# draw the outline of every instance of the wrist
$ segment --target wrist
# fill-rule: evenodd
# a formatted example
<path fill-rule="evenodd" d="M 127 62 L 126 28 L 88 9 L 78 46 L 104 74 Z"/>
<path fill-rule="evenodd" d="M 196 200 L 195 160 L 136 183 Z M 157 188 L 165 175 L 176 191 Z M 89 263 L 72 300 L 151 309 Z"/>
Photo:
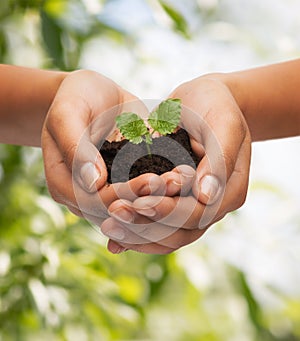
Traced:
<path fill-rule="evenodd" d="M 2 78 L 7 81 L 1 83 L 0 88 L 0 108 L 0 142 L 4 143 L 21 145 L 40 146 L 40 137 L 43 124 L 48 111 L 60 85 L 68 73 L 56 71 L 49 71 L 23 67 L 10 65 L 0 65 L 0 73 Z"/>
<path fill-rule="evenodd" d="M 25 124 L 24 141 L 22 142 L 17 142 L 17 144 L 31 145 L 40 147 L 41 141 L 41 136 L 42 128 L 44 124 L 47 114 L 58 91 L 61 85 L 64 80 L 69 74 L 68 72 L 54 71 L 42 70 L 38 70 L 36 76 L 37 74 L 36 82 L 32 82 L 32 87 L 28 96 L 27 101 L 31 97 L 33 105 L 31 106 L 29 105 L 26 111 L 31 110 L 31 113 L 28 113 L 27 116 L 31 115 L 32 121 L 31 126 L 26 126 Z M 38 96 L 34 95 L 35 91 L 37 92 Z"/>
<path fill-rule="evenodd" d="M 260 141 L 272 139 L 296 136 L 300 134 L 299 128 L 300 118 L 300 100 L 297 94 L 300 84 L 300 77 L 296 71 L 300 65 L 300 60 L 293 61 L 266 66 L 225 74 L 215 74 L 207 76 L 220 80 L 228 88 L 242 112 L 250 131 L 251 135 L 252 141 Z"/>

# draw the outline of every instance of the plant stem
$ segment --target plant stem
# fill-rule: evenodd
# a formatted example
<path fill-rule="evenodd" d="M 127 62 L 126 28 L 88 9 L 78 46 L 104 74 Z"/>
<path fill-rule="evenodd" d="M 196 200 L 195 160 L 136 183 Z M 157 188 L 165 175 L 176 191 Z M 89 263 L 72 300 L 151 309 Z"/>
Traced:
<path fill-rule="evenodd" d="M 152 158 L 152 156 L 150 146 L 147 142 L 146 145 L 146 146 L 149 157 Z"/>

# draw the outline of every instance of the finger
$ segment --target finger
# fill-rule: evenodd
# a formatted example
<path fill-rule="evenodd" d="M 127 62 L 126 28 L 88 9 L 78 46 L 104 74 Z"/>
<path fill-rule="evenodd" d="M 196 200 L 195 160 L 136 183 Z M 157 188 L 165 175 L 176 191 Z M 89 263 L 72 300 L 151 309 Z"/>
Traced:
<path fill-rule="evenodd" d="M 44 164 L 48 187 L 50 193 L 55 201 L 65 205 L 75 207 L 85 214 L 90 214 L 96 216 L 106 216 L 107 208 L 111 203 L 117 199 L 122 198 L 129 200 L 133 200 L 140 195 L 148 195 L 157 191 L 163 190 L 164 183 L 158 175 L 149 173 L 140 176 L 127 182 L 103 187 L 102 189 L 95 193 L 88 193 L 84 190 L 73 180 L 69 171 L 53 139 L 48 134 L 47 148 L 43 149 Z"/>
<path fill-rule="evenodd" d="M 115 137 L 119 135 L 119 131 L 116 126 L 115 119 L 117 115 L 123 112 L 128 112 L 130 111 L 139 113 L 141 117 L 145 116 L 146 117 L 148 113 L 148 110 L 144 103 L 135 96 L 128 92 L 123 89 L 119 88 L 119 105 L 101 112 L 99 108 L 93 116 L 97 115 L 96 117 L 90 126 L 89 131 L 90 137 L 93 144 L 96 145 L 98 150 L 100 150 L 102 145 L 107 138 L 110 141 L 114 141 Z M 96 182 L 98 190 L 103 184 L 103 182 L 100 183 Z M 98 162 L 105 165 L 105 171 L 106 167 L 102 158 Z M 82 145 L 83 152 L 86 148 L 86 146 Z"/>
<path fill-rule="evenodd" d="M 156 221 L 162 224 L 180 228 L 188 229 L 188 230 L 201 228 L 205 228 L 207 226 L 200 223 L 204 213 L 208 215 L 214 215 L 214 211 L 209 211 L 206 205 L 201 204 L 197 199 L 192 196 L 184 197 L 177 197 L 144 196 L 146 197 L 137 198 L 132 204 L 132 208 L 140 215 L 145 216 L 154 221 Z M 134 222 L 138 223 L 138 216 L 136 216 Z"/>
<path fill-rule="evenodd" d="M 98 192 L 99 197 L 103 204 L 107 207 L 114 201 L 118 199 L 123 199 L 127 200 L 132 201 L 140 196 L 163 193 L 165 192 L 165 184 L 162 179 L 158 175 L 151 173 L 146 173 L 137 177 L 126 182 L 121 182 L 110 185 L 105 186 L 100 190 Z"/>
<path fill-rule="evenodd" d="M 145 217 L 141 217 L 140 222 L 130 224 L 121 222 L 111 217 L 106 219 L 101 226 L 101 230 L 103 234 L 112 239 L 119 242 L 137 244 L 142 244 L 152 242 L 158 243 L 160 244 L 170 236 L 174 234 L 177 229 L 170 226 L 164 225 L 150 220 Z"/>
<path fill-rule="evenodd" d="M 85 216 L 88 215 L 103 217 L 107 217 L 107 208 L 115 201 L 121 198 L 123 199 L 132 201 L 136 198 L 142 195 L 148 195 L 163 190 L 163 182 L 157 174 L 146 173 L 125 183 L 118 183 L 105 186 L 95 193 L 87 193 L 74 183 L 74 193 L 69 189 L 65 188 L 65 191 L 68 191 L 67 196 L 70 197 L 75 206 L 77 206 Z M 59 186 L 58 182 L 55 186 Z"/>
<path fill-rule="evenodd" d="M 158 242 L 164 239 L 168 236 L 174 234 L 177 228 L 161 224 L 152 220 L 145 216 L 139 214 L 134 210 L 130 201 L 122 200 L 117 200 L 112 203 L 108 209 L 109 214 L 113 219 L 107 219 L 101 227 L 102 231 L 110 238 L 115 239 L 109 230 L 115 231 L 117 229 L 123 230 L 123 237 L 122 241 L 127 243 L 140 244 L 148 242 Z"/>
<path fill-rule="evenodd" d="M 109 213 L 113 219 L 108 219 L 102 224 L 101 228 L 103 233 L 112 239 L 116 239 L 114 236 L 114 231 L 120 230 L 120 234 L 122 234 L 122 239 L 117 239 L 123 242 L 135 244 L 140 244 L 148 242 L 153 242 L 160 243 L 169 236 L 173 235 L 180 226 L 168 226 L 152 220 L 145 216 L 139 214 L 134 210 L 130 201 L 122 200 L 117 200 L 111 204 L 108 210 Z"/>
<path fill-rule="evenodd" d="M 197 168 L 197 179 L 193 187 L 193 191 L 198 200 L 205 204 L 213 204 L 224 192 L 227 180 L 230 178 L 235 168 L 241 146 L 245 138 L 244 132 L 246 131 L 242 130 L 236 133 L 228 130 L 229 123 L 226 128 L 221 129 L 217 127 L 213 127 L 214 130 L 210 137 L 205 137 L 205 144 L 206 154 L 201 160 Z"/>
<path fill-rule="evenodd" d="M 115 122 L 115 117 L 122 112 L 129 111 L 138 112 L 142 117 L 148 111 L 144 103 L 137 98 L 137 97 L 122 89 L 119 89 L 120 91 L 119 105 L 113 107 L 105 111 L 100 108 L 94 110 L 93 116 L 97 116 L 90 125 L 88 131 L 88 137 L 92 143 L 93 146 L 97 151 L 96 169 L 105 167 L 105 177 L 101 177 L 96 182 L 94 187 L 97 189 L 101 188 L 104 184 L 107 178 L 106 166 L 102 156 L 97 152 L 100 150 L 101 146 L 105 139 L 110 138 L 112 132 L 114 137 L 117 130 L 118 132 Z M 91 175 L 96 173 L 92 171 L 91 163 L 87 163 L 82 167 L 80 168 L 83 153 L 87 153 L 88 148 L 86 140 L 87 140 L 86 136 L 84 135 L 81 140 L 76 156 L 76 160 L 79 165 L 78 167 L 75 162 L 72 170 L 80 169 L 81 179 L 88 180 Z"/>
<path fill-rule="evenodd" d="M 107 207 L 114 201 L 120 198 L 129 200 L 133 200 L 139 196 L 152 194 L 156 192 L 160 194 L 160 191 L 164 192 L 164 183 L 158 175 L 149 173 L 140 176 L 126 183 L 122 183 L 111 185 L 105 185 L 102 189 L 95 193 L 88 193 L 74 182 L 68 169 L 64 162 L 56 145 L 51 136 L 48 136 L 47 147 L 43 149 L 44 163 L 46 177 L 49 191 L 55 201 L 80 210 L 85 216 L 90 215 L 102 217 L 107 217 Z"/>
<path fill-rule="evenodd" d="M 127 249 L 126 248 L 122 246 L 118 243 L 110 239 L 109 240 L 107 245 L 107 249 L 112 253 L 115 254 L 119 254 L 125 251 L 127 251 Z"/>
<path fill-rule="evenodd" d="M 170 226 L 177 227 L 180 225 L 181 228 L 189 230 L 192 229 L 200 229 L 202 230 L 207 228 L 221 219 L 228 213 L 241 207 L 246 198 L 248 184 L 247 171 L 245 167 L 242 171 L 234 171 L 234 172 L 228 182 L 224 196 L 221 203 L 217 202 L 212 205 L 204 205 L 193 197 L 174 197 L 170 198 L 166 197 L 161 198 L 157 197 L 145 197 L 136 199 L 130 206 L 139 214 L 135 214 L 134 223 L 139 223 L 143 220 L 139 217 L 143 215 L 150 219 Z M 118 202 L 114 202 L 111 207 L 118 204 Z"/>
<path fill-rule="evenodd" d="M 83 218 L 87 221 L 90 222 L 92 227 L 97 226 L 95 227 L 101 226 L 106 217 L 102 217 L 87 214 L 83 214 L 80 210 L 76 208 L 71 206 L 72 207 L 68 207 L 68 210 L 78 217 Z M 98 228 L 94 228 L 98 231 L 99 232 Z"/>
<path fill-rule="evenodd" d="M 164 226 L 171 226 L 178 229 L 179 228 L 187 230 L 196 230 L 198 229 L 203 230 L 220 219 L 218 218 L 228 212 L 226 204 L 221 206 L 217 204 L 207 206 L 200 203 L 198 200 L 191 196 L 187 197 L 153 197 L 149 196 L 147 197 L 139 198 L 132 203 L 132 208 L 137 212 L 131 215 L 134 216 L 133 223 L 138 224 L 143 221 L 142 216 L 147 217 L 153 221 L 158 222 Z M 118 211 L 116 216 L 115 213 L 110 211 L 110 214 L 116 219 L 121 220 L 118 215 Z M 113 205 L 117 205 L 117 202 L 112 204 Z"/>
<path fill-rule="evenodd" d="M 241 151 L 241 155 L 242 155 L 237 163 L 238 165 L 228 181 L 226 187 L 223 198 L 222 198 L 211 205 L 205 206 L 205 209 L 202 214 L 202 216 L 200 211 L 198 217 L 199 221 L 199 228 L 206 228 L 211 225 L 222 219 L 226 214 L 235 210 L 242 206 L 246 199 L 248 184 L 248 177 L 249 171 L 247 168 L 249 165 L 249 160 L 247 156 L 247 151 L 242 148 Z M 194 216 L 196 222 L 197 216 Z"/>
<path fill-rule="evenodd" d="M 77 182 L 74 182 L 70 172 L 65 163 L 55 143 L 50 135 L 45 135 L 44 139 L 45 145 L 43 149 L 44 165 L 48 188 L 51 195 L 56 202 L 78 209 L 83 213 L 97 215 L 106 216 L 106 208 L 99 199 L 97 193 L 88 193 L 79 186 Z"/>
<path fill-rule="evenodd" d="M 164 255 L 169 254 L 175 250 L 171 248 L 165 247 L 165 246 L 153 243 L 147 244 L 136 245 L 126 244 L 122 244 L 118 243 L 113 240 L 110 239 L 107 244 L 107 248 L 110 252 L 114 254 L 118 254 L 128 250 L 130 250 L 141 253 L 148 254 L 153 254 Z"/>
<path fill-rule="evenodd" d="M 162 173 L 161 177 L 166 184 L 166 191 L 165 195 L 168 196 L 182 195 L 183 196 L 187 195 L 191 189 L 196 174 L 195 170 L 191 167 L 187 165 L 180 165 L 176 167 L 171 171 L 163 174 Z"/>
<path fill-rule="evenodd" d="M 249 162 L 251 150 L 250 144 L 244 143 L 241 148 L 235 170 L 228 181 L 225 191 L 223 199 L 218 201 L 211 205 L 207 206 L 199 202 L 195 204 L 189 217 L 182 226 L 184 228 L 206 228 L 217 221 L 223 218 L 227 213 L 240 207 L 245 202 L 248 186 Z M 147 216 L 152 220 L 156 220 L 162 223 L 173 226 L 179 223 L 179 219 L 176 217 L 182 217 L 184 213 L 188 212 L 193 205 L 190 198 L 181 198 L 179 206 L 178 197 L 170 198 L 142 197 L 144 198 L 139 198 L 133 202 L 132 206 L 139 214 Z M 137 222 L 138 218 L 135 218 L 135 222 Z"/>
<path fill-rule="evenodd" d="M 43 148 L 42 148 L 44 163 L 44 167 L 45 173 L 48 189 L 53 199 L 57 202 L 65 205 L 70 206 L 76 207 L 76 200 L 74 195 L 72 179 L 71 173 L 64 162 L 62 156 L 57 148 L 57 146 L 51 135 L 47 132 L 44 132 L 43 137 Z"/>
<path fill-rule="evenodd" d="M 138 231 L 136 225 L 146 225 L 155 222 L 161 225 L 165 225 L 172 226 L 173 230 L 163 230 L 166 237 L 167 231 L 174 232 L 174 228 L 197 229 L 199 226 L 199 221 L 207 206 L 201 204 L 193 196 L 185 197 L 175 197 L 153 196 L 145 196 L 135 200 L 133 203 L 126 200 L 116 200 L 109 206 L 108 211 L 109 215 L 122 223 L 127 224 L 133 224 L 133 230 Z M 148 238 L 145 234 L 143 234 L 143 237 Z"/>
<path fill-rule="evenodd" d="M 205 155 L 201 160 L 197 168 L 197 178 L 193 187 L 194 194 L 203 204 L 213 204 L 217 199 L 223 195 L 226 183 L 234 171 L 235 165 L 240 148 L 245 138 L 247 130 L 243 116 L 233 97 L 227 87 L 214 83 L 208 82 L 202 85 L 201 92 L 196 86 L 190 88 L 190 92 L 186 97 L 184 94 L 181 119 L 183 126 L 192 137 L 192 143 L 197 152 L 201 154 L 201 150 L 205 149 Z M 203 101 L 199 97 L 203 96 Z"/>
<path fill-rule="evenodd" d="M 72 206 L 67 206 L 68 210 L 75 215 L 81 218 L 82 218 L 84 217 L 81 211 L 78 209 Z"/>
<path fill-rule="evenodd" d="M 130 250 L 143 253 L 150 254 L 168 254 L 177 250 L 182 247 L 192 243 L 201 237 L 205 232 L 205 230 L 197 230 L 189 231 L 180 229 L 170 236 L 162 240 L 158 243 L 153 242 L 149 242 L 144 244 L 140 244 L 128 243 L 121 241 L 116 241 L 111 239 L 108 244 L 108 250 L 113 253 L 120 253 L 126 250 Z"/>
<path fill-rule="evenodd" d="M 103 186 L 107 179 L 107 172 L 105 164 L 96 146 L 95 145 L 108 136 L 109 132 L 115 129 L 114 118 L 123 108 L 135 106 L 140 110 L 146 108 L 136 97 L 124 91 L 120 88 L 112 81 L 95 72 L 85 71 L 79 71 L 73 73 L 67 77 L 60 87 L 59 91 L 55 98 L 47 116 L 44 130 L 48 131 L 56 143 L 68 168 L 73 173 L 74 177 L 84 189 L 90 192 L 95 191 Z M 129 100 L 129 104 L 123 102 Z M 101 96 L 97 95 L 101 92 Z"/>
<path fill-rule="evenodd" d="M 100 228 L 101 232 L 106 236 L 111 239 L 118 242 L 130 242 L 134 244 L 141 244 L 146 243 L 149 241 L 148 240 L 140 236 L 141 229 L 136 233 L 127 228 L 126 228 L 125 224 L 121 224 L 121 223 L 112 218 L 107 218 L 102 224 Z M 127 224 L 127 227 L 129 227 L 129 224 Z M 139 226 L 143 228 L 144 230 L 143 226 Z"/>
<path fill-rule="evenodd" d="M 245 141 L 241 147 L 235 169 L 227 183 L 226 188 L 223 199 L 218 210 L 218 214 L 223 214 L 237 209 L 242 206 L 246 199 L 247 192 L 248 188 L 249 177 L 249 173 L 251 154 L 251 145 L 249 141 L 247 142 Z"/>
<path fill-rule="evenodd" d="M 194 138 L 191 135 L 190 138 L 191 147 L 193 151 L 198 157 L 200 160 L 204 157 L 205 153 L 205 150 L 203 145 L 200 141 L 201 139 L 201 135 L 200 137 L 198 136 L 199 141 Z"/>

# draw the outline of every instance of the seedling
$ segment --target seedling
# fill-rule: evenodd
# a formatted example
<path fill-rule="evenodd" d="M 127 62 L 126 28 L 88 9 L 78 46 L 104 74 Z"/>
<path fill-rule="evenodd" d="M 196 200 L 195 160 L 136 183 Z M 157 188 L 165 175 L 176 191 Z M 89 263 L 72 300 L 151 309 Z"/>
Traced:
<path fill-rule="evenodd" d="M 180 121 L 181 109 L 181 99 L 167 99 L 159 104 L 158 108 L 151 112 L 147 120 L 147 125 L 153 129 L 150 130 L 147 126 L 144 120 L 138 115 L 132 112 L 125 112 L 116 117 L 116 124 L 122 135 L 127 139 L 134 144 L 138 144 L 145 141 L 149 156 L 151 153 L 150 146 L 152 143 L 152 136 L 156 131 L 162 136 L 173 133 L 178 126 Z"/>

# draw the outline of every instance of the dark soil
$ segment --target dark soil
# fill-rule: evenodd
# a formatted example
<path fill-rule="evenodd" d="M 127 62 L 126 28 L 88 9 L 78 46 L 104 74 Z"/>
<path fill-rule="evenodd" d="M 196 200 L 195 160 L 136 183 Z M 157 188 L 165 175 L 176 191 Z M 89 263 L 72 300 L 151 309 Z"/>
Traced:
<path fill-rule="evenodd" d="M 191 148 L 189 136 L 184 129 L 180 129 L 175 133 L 171 134 L 164 137 L 154 138 L 153 143 L 150 147 L 152 153 L 149 156 L 145 142 L 137 145 L 133 144 L 127 140 L 116 142 L 111 142 L 105 141 L 101 147 L 100 152 L 106 164 L 108 172 L 108 183 L 125 182 L 142 174 L 147 173 L 155 173 L 159 175 L 171 170 L 175 167 L 179 165 L 185 164 L 189 165 L 195 169 L 200 160 L 193 152 Z"/>

